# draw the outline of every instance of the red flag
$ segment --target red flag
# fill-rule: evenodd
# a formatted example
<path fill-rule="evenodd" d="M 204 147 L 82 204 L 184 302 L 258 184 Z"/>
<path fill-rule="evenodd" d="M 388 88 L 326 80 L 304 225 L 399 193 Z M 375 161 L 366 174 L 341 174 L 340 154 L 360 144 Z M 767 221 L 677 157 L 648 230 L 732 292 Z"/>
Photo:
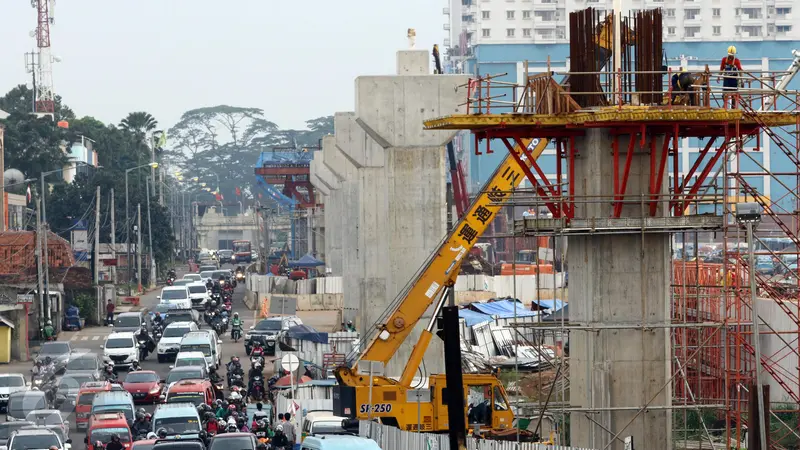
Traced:
<path fill-rule="evenodd" d="M 264 198 L 263 197 L 262 193 L 258 193 L 258 198 L 260 199 Z"/>
<path fill-rule="evenodd" d="M 223 198 L 221 193 L 217 193 L 216 192 L 215 197 L 217 201 L 221 201 Z"/>
<path fill-rule="evenodd" d="M 236 187 L 235 191 L 237 196 L 241 196 L 241 191 L 240 187 Z"/>
<path fill-rule="evenodd" d="M 28 185 L 27 188 L 26 193 L 26 197 L 27 203 L 28 205 L 31 201 L 32 197 L 30 185 Z"/>

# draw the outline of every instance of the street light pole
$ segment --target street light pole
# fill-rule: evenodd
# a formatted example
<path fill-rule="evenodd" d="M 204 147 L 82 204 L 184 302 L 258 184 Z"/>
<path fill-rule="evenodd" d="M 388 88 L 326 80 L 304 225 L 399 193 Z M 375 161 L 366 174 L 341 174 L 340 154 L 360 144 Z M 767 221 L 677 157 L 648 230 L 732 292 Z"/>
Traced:
<path fill-rule="evenodd" d="M 152 229 L 150 207 L 150 200 L 149 191 L 148 189 L 147 200 L 147 209 L 148 231 L 149 250 L 150 266 L 150 271 L 149 284 L 151 288 L 155 286 L 156 268 L 154 257 L 152 241 Z M 147 182 L 155 182 L 155 180 L 148 179 Z"/>
<path fill-rule="evenodd" d="M 150 162 L 152 163 L 137 166 L 125 170 L 125 197 L 126 201 L 125 206 L 125 210 L 126 248 L 127 256 L 128 278 L 129 284 L 133 282 L 132 274 L 131 255 L 130 229 L 131 225 L 129 219 L 129 197 L 128 176 L 130 172 L 148 166 L 154 169 L 159 165 L 154 162 Z M 142 276 L 139 270 L 139 278 Z"/>

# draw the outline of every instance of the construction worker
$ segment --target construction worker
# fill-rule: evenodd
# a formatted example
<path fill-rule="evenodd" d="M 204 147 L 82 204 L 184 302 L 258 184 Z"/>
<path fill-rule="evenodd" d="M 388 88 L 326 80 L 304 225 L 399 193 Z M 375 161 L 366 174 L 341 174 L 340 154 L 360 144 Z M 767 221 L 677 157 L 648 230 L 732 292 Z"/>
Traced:
<path fill-rule="evenodd" d="M 678 72 L 672 75 L 671 83 L 673 94 L 672 93 L 673 104 L 688 104 L 696 107 L 696 95 L 692 86 L 694 83 L 694 76 L 683 67 L 681 67 Z"/>
<path fill-rule="evenodd" d="M 736 91 L 740 84 L 739 72 L 743 71 L 740 61 L 736 56 L 736 47 L 732 45 L 728 47 L 728 55 L 722 59 L 720 69 L 723 79 L 723 91 Z M 736 103 L 736 98 L 731 98 L 731 107 L 735 107 Z"/>

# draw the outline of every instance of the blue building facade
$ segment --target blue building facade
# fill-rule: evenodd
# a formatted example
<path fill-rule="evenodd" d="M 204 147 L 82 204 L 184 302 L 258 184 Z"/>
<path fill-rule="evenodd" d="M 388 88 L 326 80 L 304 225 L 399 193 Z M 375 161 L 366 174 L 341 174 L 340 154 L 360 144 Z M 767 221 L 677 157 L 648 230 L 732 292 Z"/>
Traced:
<path fill-rule="evenodd" d="M 749 41 L 745 42 L 672 42 L 663 44 L 666 64 L 674 70 L 684 67 L 691 71 L 702 71 L 707 64 L 712 71 L 717 70 L 730 45 L 737 45 L 737 54 L 745 70 L 753 72 L 785 71 L 793 61 L 792 49 L 800 49 L 800 41 Z M 561 73 L 569 71 L 569 44 L 478 44 L 473 49 L 473 56 L 463 61 L 463 72 L 473 76 L 501 75 L 495 80 L 523 84 L 525 60 L 530 74 L 547 72 L 549 56 L 549 70 Z M 480 155 L 476 155 L 473 140 L 469 133 L 463 132 L 455 140 L 463 162 L 467 166 L 468 184 L 471 193 L 477 192 L 508 152 L 501 142 L 491 142 L 490 147 L 495 153 L 485 154 L 485 144 L 481 143 Z M 766 136 L 762 136 L 760 149 L 746 148 L 749 156 L 739 158 L 741 171 L 754 172 L 763 172 L 759 164 L 768 170 L 779 172 L 781 168 L 787 168 L 791 163 L 782 150 L 771 144 Z M 793 202 L 782 183 L 793 188 L 798 182 L 792 177 L 787 177 L 779 182 L 765 175 L 752 177 L 748 181 L 765 196 Z M 704 144 L 695 138 L 684 138 L 680 143 L 679 173 L 689 169 L 696 160 Z M 539 159 L 540 166 L 551 180 L 555 178 L 556 164 L 555 149 L 548 149 Z M 790 85 L 789 89 L 800 89 L 799 76 Z M 778 102 L 779 109 L 788 107 Z M 492 112 L 511 112 L 507 109 Z M 510 98 L 501 98 L 497 100 L 513 100 Z"/>

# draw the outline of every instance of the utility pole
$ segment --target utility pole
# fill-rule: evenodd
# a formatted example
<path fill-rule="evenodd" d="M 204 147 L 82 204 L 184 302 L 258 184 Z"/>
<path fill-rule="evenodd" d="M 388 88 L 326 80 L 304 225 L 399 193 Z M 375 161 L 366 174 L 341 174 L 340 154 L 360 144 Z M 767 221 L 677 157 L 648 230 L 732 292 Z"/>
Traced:
<path fill-rule="evenodd" d="M 42 199 L 40 198 L 37 203 L 36 214 L 36 244 L 37 266 L 37 276 L 39 303 L 39 319 L 40 327 L 43 322 L 44 306 L 44 284 L 42 262 L 42 237 L 41 233 L 42 229 L 41 214 L 41 205 Z"/>
<path fill-rule="evenodd" d="M 94 264 L 94 268 L 93 279 L 95 284 L 99 286 L 99 266 L 100 262 L 99 258 L 100 250 L 100 202 L 100 186 L 97 186 L 96 191 L 96 210 L 95 217 L 94 250 L 93 254 Z"/>
<path fill-rule="evenodd" d="M 137 274 L 138 292 L 142 292 L 142 273 L 141 248 L 142 244 L 141 233 L 141 204 L 137 204 L 137 223 L 138 223 L 136 231 L 137 231 L 137 244 L 136 248 L 137 264 Z"/>
<path fill-rule="evenodd" d="M 155 261 L 153 255 L 152 235 L 152 231 L 150 207 L 150 200 L 149 191 L 148 189 L 147 202 L 147 213 L 148 229 L 149 251 L 150 264 L 149 271 L 150 269 L 149 284 L 150 288 L 155 287 L 156 268 Z M 151 180 L 154 182 L 156 180 Z"/>
<path fill-rule="evenodd" d="M 114 188 L 111 188 L 110 203 L 111 238 L 112 256 L 114 263 L 111 267 L 112 281 L 115 285 L 117 282 L 117 277 L 116 264 L 117 260 L 116 247 L 116 239 L 115 235 L 116 231 L 115 226 L 115 195 Z"/>
<path fill-rule="evenodd" d="M 41 212 L 43 247 L 43 260 L 44 282 L 44 294 L 43 313 L 48 320 L 50 317 L 49 294 L 49 267 L 48 234 L 48 230 L 46 210 L 45 172 L 43 172 L 41 176 L 41 186 L 42 190 L 41 195 Z"/>

